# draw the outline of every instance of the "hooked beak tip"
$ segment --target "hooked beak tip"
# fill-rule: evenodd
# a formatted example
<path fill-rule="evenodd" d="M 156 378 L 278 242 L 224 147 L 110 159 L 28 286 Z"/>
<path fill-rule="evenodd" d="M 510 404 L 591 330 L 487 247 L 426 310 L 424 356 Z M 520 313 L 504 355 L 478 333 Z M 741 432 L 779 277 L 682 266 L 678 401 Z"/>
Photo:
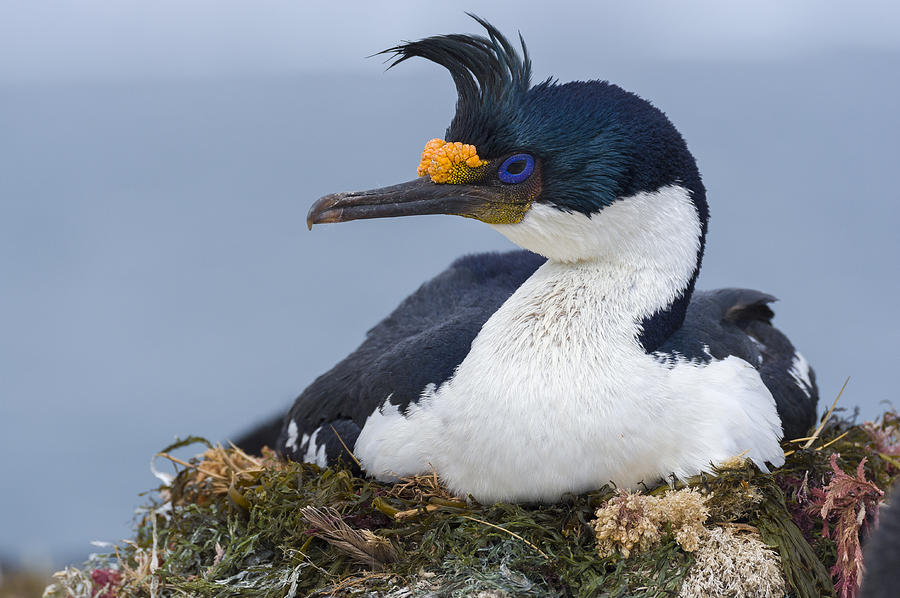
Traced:
<path fill-rule="evenodd" d="M 339 222 L 342 209 L 334 207 L 346 194 L 332 194 L 323 197 L 315 202 L 308 212 L 306 221 L 308 229 L 311 230 L 314 224 L 318 224 L 330 222 Z"/>

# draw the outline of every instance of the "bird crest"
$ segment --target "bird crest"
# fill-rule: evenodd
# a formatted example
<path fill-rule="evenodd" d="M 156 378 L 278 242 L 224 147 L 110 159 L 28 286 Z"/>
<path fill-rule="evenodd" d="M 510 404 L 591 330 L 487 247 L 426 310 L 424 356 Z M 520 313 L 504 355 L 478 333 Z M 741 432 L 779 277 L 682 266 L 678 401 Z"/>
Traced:
<path fill-rule="evenodd" d="M 430 161 L 426 164 L 426 156 L 438 158 L 435 168 L 437 180 L 431 170 L 424 170 L 424 174 L 430 174 L 435 182 L 455 182 L 446 165 L 456 166 L 477 156 L 474 146 L 490 159 L 507 149 L 500 145 L 506 133 L 515 120 L 522 99 L 530 88 L 531 64 L 525 43 L 520 34 L 521 55 L 509 40 L 492 25 L 478 16 L 467 13 L 486 29 L 487 36 L 456 34 L 433 36 L 417 41 L 407 42 L 383 51 L 382 54 L 391 54 L 394 58 L 388 69 L 414 57 L 424 58 L 442 66 L 449 71 L 455 84 L 458 96 L 455 115 L 446 132 L 446 145 L 437 146 L 434 139 L 426 146 L 420 169 L 431 168 Z M 457 146 L 452 146 L 452 142 L 462 142 Z M 440 181 L 445 175 L 448 180 Z"/>

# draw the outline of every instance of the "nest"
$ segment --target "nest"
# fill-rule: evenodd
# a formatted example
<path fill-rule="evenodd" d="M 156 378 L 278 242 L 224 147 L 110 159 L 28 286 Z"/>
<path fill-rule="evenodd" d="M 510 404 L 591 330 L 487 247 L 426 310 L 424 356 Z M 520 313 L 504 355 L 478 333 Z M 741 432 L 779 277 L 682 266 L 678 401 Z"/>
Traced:
<path fill-rule="evenodd" d="M 852 418 L 829 415 L 812 436 L 784 443 L 788 462 L 774 473 L 763 473 L 741 458 L 686 483 L 631 495 L 606 486 L 588 494 L 566 496 L 555 505 L 482 504 L 448 493 L 436 474 L 411 477 L 390 485 L 354 476 L 348 468 L 321 469 L 316 466 L 283 461 L 270 451 L 258 457 L 193 438 L 181 444 L 202 441 L 207 450 L 187 462 L 170 456 L 171 446 L 158 455 L 177 464 L 177 474 L 158 488 L 136 518 L 134 536 L 117 547 L 113 553 L 58 573 L 56 582 L 45 590 L 46 598 L 87 598 L 195 596 L 383 596 L 396 598 L 416 596 L 700 596 L 720 593 L 735 596 L 853 597 L 857 592 L 862 568 L 860 544 L 875 517 L 885 489 L 900 473 L 900 418 L 890 411 L 877 422 L 856 425 Z"/>

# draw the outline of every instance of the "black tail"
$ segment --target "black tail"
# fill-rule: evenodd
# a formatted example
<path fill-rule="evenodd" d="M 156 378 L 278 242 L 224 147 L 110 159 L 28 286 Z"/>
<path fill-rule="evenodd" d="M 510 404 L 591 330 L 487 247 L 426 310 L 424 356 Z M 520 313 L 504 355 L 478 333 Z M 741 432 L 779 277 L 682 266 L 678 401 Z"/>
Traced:
<path fill-rule="evenodd" d="M 805 362 L 788 338 L 770 323 L 774 315 L 769 305 L 775 298 L 764 293 L 743 289 L 729 289 L 734 295 L 734 301 L 724 317 L 735 324 L 756 341 L 763 360 L 757 366 L 763 381 L 775 399 L 783 427 L 785 440 L 804 437 L 815 423 L 818 392 L 814 371 Z"/>

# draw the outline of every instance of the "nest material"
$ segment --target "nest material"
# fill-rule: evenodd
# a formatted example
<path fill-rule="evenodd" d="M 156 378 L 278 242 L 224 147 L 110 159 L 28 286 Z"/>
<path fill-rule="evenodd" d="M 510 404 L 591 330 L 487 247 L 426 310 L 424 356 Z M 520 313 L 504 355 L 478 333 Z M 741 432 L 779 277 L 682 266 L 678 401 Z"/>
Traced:
<path fill-rule="evenodd" d="M 551 505 L 481 504 L 448 494 L 436 474 L 412 477 L 392 486 L 353 476 L 350 471 L 282 461 L 269 451 L 260 457 L 212 445 L 194 460 L 180 461 L 162 452 L 181 467 L 173 480 L 167 480 L 137 517 L 135 535 L 113 554 L 60 573 L 57 583 L 47 588 L 46 598 L 104 598 L 142 596 L 392 596 L 541 596 L 556 595 L 699 596 L 723 589 L 733 596 L 789 595 L 803 598 L 836 595 L 846 598 L 855 595 L 858 541 L 877 508 L 877 493 L 837 493 L 839 488 L 886 488 L 900 472 L 900 435 L 897 416 L 890 412 L 880 422 L 858 426 L 847 419 L 833 418 L 810 440 L 786 443 L 787 464 L 769 475 L 740 459 L 675 491 L 665 486 L 643 494 L 626 494 L 607 487 Z"/>
<path fill-rule="evenodd" d="M 780 556 L 771 548 L 763 543 L 758 533 L 751 529 L 729 526 L 704 530 L 701 534 L 695 555 L 695 562 L 681 588 L 678 598 L 707 598 L 711 596 L 725 596 L 755 598 L 766 598 L 785 595 L 786 591 Z"/>
<path fill-rule="evenodd" d="M 593 524 L 597 540 L 598 552 L 602 558 L 620 552 L 626 559 L 635 548 L 644 551 L 659 544 L 666 534 L 672 535 L 679 546 L 686 552 L 694 552 L 698 547 L 709 512 L 705 504 L 708 499 L 702 493 L 690 488 L 686 488 L 676 491 L 668 491 L 661 497 L 628 492 L 621 490 L 597 511 Z"/>

